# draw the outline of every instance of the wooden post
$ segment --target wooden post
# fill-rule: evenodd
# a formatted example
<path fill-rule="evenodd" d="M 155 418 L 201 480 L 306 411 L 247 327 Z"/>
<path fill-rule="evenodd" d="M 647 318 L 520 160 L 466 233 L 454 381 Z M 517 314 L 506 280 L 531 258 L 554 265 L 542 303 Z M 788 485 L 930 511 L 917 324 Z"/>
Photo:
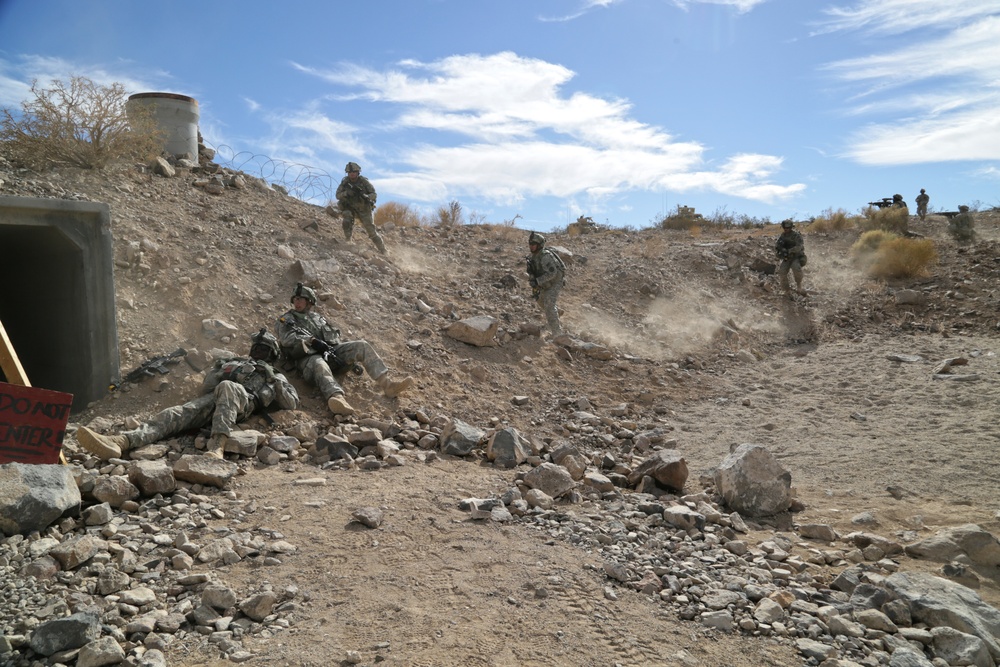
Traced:
<path fill-rule="evenodd" d="M 31 386 L 22 366 L 10 341 L 2 322 L 0 322 L 0 369 L 2 369 L 8 383 L 23 386 Z"/>
<path fill-rule="evenodd" d="M 1 320 L 0 323 L 0 366 L 9 384 L 32 387 L 5 330 Z M 60 452 L 60 460 L 63 465 L 67 463 L 64 454 Z"/>

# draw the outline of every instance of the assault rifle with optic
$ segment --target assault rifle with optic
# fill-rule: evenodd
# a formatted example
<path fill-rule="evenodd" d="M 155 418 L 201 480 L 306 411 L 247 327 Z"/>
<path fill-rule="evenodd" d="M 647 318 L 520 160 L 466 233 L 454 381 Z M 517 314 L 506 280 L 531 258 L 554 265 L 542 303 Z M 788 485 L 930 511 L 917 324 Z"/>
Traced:
<path fill-rule="evenodd" d="M 893 203 L 893 197 L 887 197 L 882 199 L 879 201 L 874 201 L 868 202 L 868 205 L 876 207 L 880 209 L 890 207 L 892 207 Z"/>
<path fill-rule="evenodd" d="M 163 375 L 169 373 L 169 369 L 165 366 L 179 363 L 181 357 L 186 356 L 187 352 L 184 348 L 178 348 L 177 350 L 166 355 L 157 356 L 149 358 L 129 373 L 119 382 L 112 382 L 108 389 L 113 392 L 119 389 L 122 385 L 126 384 L 135 383 L 147 377 L 153 376 L 157 374 Z"/>

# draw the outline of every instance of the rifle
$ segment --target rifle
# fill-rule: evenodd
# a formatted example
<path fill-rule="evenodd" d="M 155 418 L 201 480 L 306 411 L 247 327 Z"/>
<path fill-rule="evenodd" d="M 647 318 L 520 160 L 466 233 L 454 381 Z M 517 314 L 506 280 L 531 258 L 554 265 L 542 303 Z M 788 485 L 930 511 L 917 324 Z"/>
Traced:
<path fill-rule="evenodd" d="M 376 206 L 375 202 L 371 199 L 370 195 L 361 191 L 357 183 L 348 182 L 348 185 L 367 203 L 368 203 L 373 210 Z"/>
<path fill-rule="evenodd" d="M 360 377 L 364 374 L 364 368 L 358 363 L 349 364 L 338 357 L 331 346 L 331 348 L 322 353 L 322 357 L 326 361 L 334 375 L 338 375 L 348 372 Z"/>
<path fill-rule="evenodd" d="M 173 365 L 179 363 L 181 357 L 186 356 L 187 352 L 184 348 L 179 348 L 173 352 L 166 355 L 158 356 L 149 358 L 129 373 L 119 382 L 114 382 L 109 386 L 109 390 L 113 392 L 117 390 L 124 384 L 131 384 L 150 376 L 154 376 L 157 373 L 161 375 L 169 373 L 168 364 Z"/>
<path fill-rule="evenodd" d="M 890 207 L 893 205 L 893 200 L 890 196 L 886 198 L 882 198 L 880 201 L 868 202 L 868 205 L 876 207 L 880 209 Z"/>
<path fill-rule="evenodd" d="M 944 216 L 950 220 L 956 216 L 960 215 L 961 211 L 947 211 L 943 212 L 939 212 L 938 214 Z"/>

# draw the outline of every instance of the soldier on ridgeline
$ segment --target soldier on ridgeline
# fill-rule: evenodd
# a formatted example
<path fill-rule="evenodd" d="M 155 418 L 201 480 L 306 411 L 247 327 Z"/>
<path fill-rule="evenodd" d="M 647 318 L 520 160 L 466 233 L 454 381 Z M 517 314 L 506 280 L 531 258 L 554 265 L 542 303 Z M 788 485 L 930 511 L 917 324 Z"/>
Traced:
<path fill-rule="evenodd" d="M 959 205 L 959 214 L 950 216 L 948 230 L 954 239 L 960 243 L 970 243 L 975 240 L 974 221 L 973 216 L 967 205 Z"/>
<path fill-rule="evenodd" d="M 181 405 L 165 409 L 137 428 L 114 435 L 101 435 L 86 427 L 78 428 L 76 438 L 85 449 L 103 460 L 122 457 L 123 453 L 179 434 L 211 424 L 211 434 L 207 443 L 205 455 L 222 460 L 224 443 L 236 424 L 274 405 L 286 410 L 295 410 L 298 406 L 298 393 L 284 376 L 274 370 L 273 366 L 279 355 L 278 342 L 273 335 L 262 329 L 250 337 L 252 341 L 248 358 L 239 357 L 218 359 L 207 372 L 203 382 L 201 396 Z"/>
<path fill-rule="evenodd" d="M 341 217 L 344 235 L 347 242 L 351 241 L 355 219 L 359 220 L 370 238 L 381 254 L 386 255 L 387 251 L 383 240 L 374 223 L 374 212 L 377 196 L 375 189 L 367 178 L 360 175 L 361 167 L 357 162 L 348 162 L 345 168 L 346 175 L 339 184 L 335 194 L 339 208 L 327 207 L 327 213 L 336 217 L 338 210 Z"/>
<path fill-rule="evenodd" d="M 915 201 L 917 205 L 917 214 L 922 222 L 925 218 L 926 217 L 929 200 L 929 195 L 927 195 L 925 189 L 921 188 L 920 190 L 920 194 L 916 196 Z"/>
<path fill-rule="evenodd" d="M 531 232 L 528 239 L 530 254 L 526 259 L 527 272 L 530 276 L 529 283 L 532 289 L 532 295 L 544 312 L 547 320 L 548 327 L 553 335 L 557 335 L 562 332 L 557 305 L 558 296 L 564 283 L 565 273 L 565 265 L 561 258 L 552 250 L 545 248 L 545 237 L 535 232 Z"/>
<path fill-rule="evenodd" d="M 794 221 L 787 219 L 781 223 L 782 231 L 775 243 L 775 251 L 777 256 L 781 261 L 777 271 L 783 291 L 791 299 L 791 290 L 788 278 L 788 271 L 792 271 L 796 284 L 796 293 L 805 294 L 801 287 L 803 276 L 802 268 L 806 265 L 807 260 L 804 249 L 804 241 L 802 235 L 794 229 Z"/>

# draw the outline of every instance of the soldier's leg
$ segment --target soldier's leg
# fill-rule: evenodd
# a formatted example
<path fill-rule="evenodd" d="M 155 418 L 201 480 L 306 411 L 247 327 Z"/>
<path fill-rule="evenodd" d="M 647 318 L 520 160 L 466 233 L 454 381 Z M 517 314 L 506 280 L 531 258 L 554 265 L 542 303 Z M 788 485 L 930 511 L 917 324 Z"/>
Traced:
<path fill-rule="evenodd" d="M 791 269 L 796 283 L 796 287 L 797 291 L 801 292 L 801 285 L 803 278 L 803 271 L 801 265 L 797 259 L 791 263 Z M 787 273 L 786 275 L 786 283 L 787 281 Z"/>
<path fill-rule="evenodd" d="M 351 242 L 354 224 L 354 212 L 349 209 L 343 209 L 341 218 L 342 222 L 342 227 L 346 242 Z"/>
<path fill-rule="evenodd" d="M 373 242 L 379 251 L 383 255 L 387 253 L 384 242 L 377 229 L 374 223 L 373 211 L 369 209 L 366 211 L 359 211 L 358 216 L 369 237 Z"/>
<path fill-rule="evenodd" d="M 368 342 L 363 340 L 344 342 L 335 347 L 336 356 L 348 364 L 358 363 L 363 366 L 368 375 L 376 381 L 377 385 L 387 397 L 395 397 L 410 387 L 414 382 L 413 378 L 408 376 L 398 380 L 390 380 L 388 370 L 382 359 Z"/>
<path fill-rule="evenodd" d="M 182 405 L 169 407 L 159 413 L 135 430 L 121 433 L 128 439 L 130 450 L 139 447 L 159 441 L 191 429 L 202 427 L 210 422 L 215 408 L 215 396 L 212 392 L 199 397 Z"/>
<path fill-rule="evenodd" d="M 298 361 L 297 365 L 304 379 L 318 388 L 323 398 L 328 400 L 331 396 L 344 394 L 344 390 L 334 378 L 329 366 L 320 355 L 310 355 Z"/>
<path fill-rule="evenodd" d="M 249 417 L 253 412 L 255 405 L 251 396 L 242 385 L 229 381 L 221 381 L 214 390 L 215 402 L 215 410 L 213 416 L 211 434 L 229 436 L 235 424 Z"/>
<path fill-rule="evenodd" d="M 788 274 L 791 264 L 790 260 L 784 259 L 780 264 L 777 271 L 781 288 L 786 292 L 790 290 L 788 278 Z"/>
<path fill-rule="evenodd" d="M 558 286 L 540 290 L 539 298 L 539 302 L 545 314 L 549 330 L 554 335 L 559 335 L 562 331 L 561 324 L 558 316 L 557 301 L 561 287 Z"/>

